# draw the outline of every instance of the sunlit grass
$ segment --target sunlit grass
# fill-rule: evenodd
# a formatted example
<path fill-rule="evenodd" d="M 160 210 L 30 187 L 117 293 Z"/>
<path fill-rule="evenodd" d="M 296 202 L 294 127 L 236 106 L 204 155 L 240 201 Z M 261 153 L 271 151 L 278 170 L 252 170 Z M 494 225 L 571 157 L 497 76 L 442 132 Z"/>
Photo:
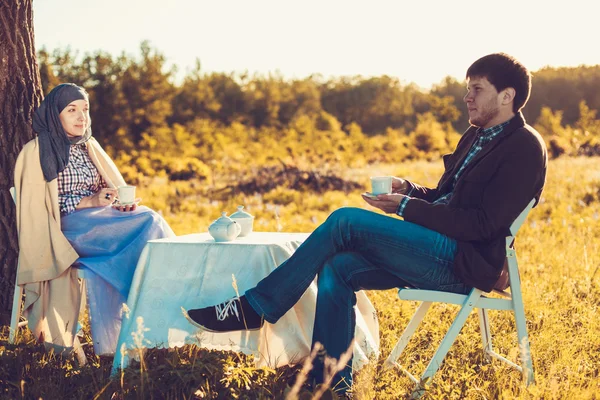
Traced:
<path fill-rule="evenodd" d="M 565 159 L 551 160 L 543 201 L 531 213 L 518 235 L 517 249 L 536 384 L 525 389 L 519 373 L 498 362 L 484 363 L 477 315 L 470 316 L 424 398 L 429 399 L 591 399 L 600 397 L 600 323 L 597 316 L 600 300 L 600 158 Z M 0 341 L 0 398 L 93 398 L 172 399 L 189 398 L 223 399 L 240 398 L 255 399 L 282 398 L 299 367 L 274 369 L 256 369 L 251 358 L 240 354 L 202 350 L 194 346 L 165 350 L 147 350 L 142 368 L 135 362 L 124 372 L 123 379 L 108 380 L 112 359 L 94 356 L 90 345 L 84 346 L 90 363 L 81 369 L 71 359 L 61 359 L 47 353 L 25 333 L 14 346 L 7 343 L 8 332 L 5 328 Z M 288 188 L 279 188 L 261 195 L 234 195 L 226 201 L 211 199 L 209 190 L 200 183 L 178 182 L 164 186 L 157 182 L 154 186 L 138 189 L 146 205 L 161 211 L 178 235 L 206 231 L 210 223 L 224 210 L 232 214 L 241 203 L 256 217 L 255 231 L 309 232 L 325 220 L 331 211 L 341 206 L 367 207 L 360 197 L 360 190 L 348 193 L 334 191 L 318 194 L 297 192 Z M 410 381 L 397 371 L 383 369 L 382 364 L 415 310 L 417 303 L 399 301 L 394 290 L 367 293 L 378 312 L 381 341 L 381 358 L 358 373 L 355 380 L 357 397 L 361 399 L 400 399 L 409 395 L 413 387 Z M 421 374 L 457 311 L 457 306 L 436 305 L 432 309 L 400 361 L 414 373 Z M 442 169 L 441 162 L 419 162 L 373 166 L 343 172 L 344 178 L 358 182 L 368 191 L 368 176 L 388 174 L 404 176 L 424 184 L 434 185 Z M 514 332 L 514 320 L 505 312 L 490 312 L 495 349 L 518 363 L 518 349 Z M 237 177 L 223 177 L 222 185 L 231 184 Z"/>

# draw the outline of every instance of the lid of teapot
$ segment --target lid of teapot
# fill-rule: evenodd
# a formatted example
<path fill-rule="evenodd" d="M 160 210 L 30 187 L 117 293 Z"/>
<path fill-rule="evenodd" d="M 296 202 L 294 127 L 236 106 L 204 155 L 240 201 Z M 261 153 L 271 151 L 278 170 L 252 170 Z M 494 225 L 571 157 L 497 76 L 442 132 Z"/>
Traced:
<path fill-rule="evenodd" d="M 243 211 L 244 207 L 245 206 L 241 205 L 237 207 L 237 209 L 238 211 L 232 214 L 230 218 L 234 219 L 253 218 L 255 217 L 245 211 Z"/>
<path fill-rule="evenodd" d="M 236 222 L 227 216 L 227 212 L 223 211 L 221 214 L 221 217 L 220 217 L 214 221 L 211 225 L 222 225 L 226 226 Z"/>

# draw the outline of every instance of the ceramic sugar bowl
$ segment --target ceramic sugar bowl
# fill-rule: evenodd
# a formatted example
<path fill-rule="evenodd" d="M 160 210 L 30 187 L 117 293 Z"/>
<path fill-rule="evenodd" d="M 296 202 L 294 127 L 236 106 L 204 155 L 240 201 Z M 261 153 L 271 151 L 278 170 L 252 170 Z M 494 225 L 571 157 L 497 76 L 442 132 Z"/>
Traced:
<path fill-rule="evenodd" d="M 240 224 L 228 217 L 226 212 L 222 212 L 222 215 L 209 226 L 208 230 L 210 235 L 214 238 L 215 242 L 224 242 L 233 240 L 240 234 L 241 230 Z"/>
<path fill-rule="evenodd" d="M 254 216 L 243 210 L 244 206 L 239 205 L 237 208 L 238 211 L 232 214 L 231 218 L 239 224 L 241 228 L 241 232 L 239 236 L 242 237 L 249 235 L 253 230 Z"/>

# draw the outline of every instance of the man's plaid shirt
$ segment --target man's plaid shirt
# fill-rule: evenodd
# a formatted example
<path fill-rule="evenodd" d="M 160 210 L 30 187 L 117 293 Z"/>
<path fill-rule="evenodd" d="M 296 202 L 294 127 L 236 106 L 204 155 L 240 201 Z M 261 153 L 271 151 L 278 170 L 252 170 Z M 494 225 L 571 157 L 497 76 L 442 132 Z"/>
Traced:
<path fill-rule="evenodd" d="M 66 215 L 72 213 L 80 202 L 83 197 L 90 196 L 107 186 L 90 158 L 87 148 L 85 144 L 71 145 L 70 150 L 69 162 L 65 169 L 58 174 L 59 207 L 61 215 Z"/>
<path fill-rule="evenodd" d="M 478 139 L 473 144 L 461 166 L 454 177 L 452 187 L 454 187 L 459 178 L 468 164 L 483 148 L 486 145 L 493 140 L 496 136 L 502 132 L 504 128 L 511 120 L 505 122 L 486 129 L 479 128 L 477 132 Z M 399 204 L 396 214 L 400 216 L 403 216 L 404 209 L 410 200 L 410 196 L 414 190 L 410 190 Z M 434 204 L 447 204 L 452 196 L 452 189 L 451 191 L 441 196 L 432 203 Z"/>

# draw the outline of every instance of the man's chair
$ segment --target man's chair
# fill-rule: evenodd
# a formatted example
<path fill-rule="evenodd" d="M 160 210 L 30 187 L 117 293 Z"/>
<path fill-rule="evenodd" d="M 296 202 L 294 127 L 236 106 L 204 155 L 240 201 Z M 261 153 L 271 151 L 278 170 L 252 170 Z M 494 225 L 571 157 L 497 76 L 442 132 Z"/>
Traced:
<path fill-rule="evenodd" d="M 413 398 L 420 397 L 423 393 L 442 363 L 448 351 L 458 335 L 471 311 L 476 308 L 478 310 L 484 353 L 486 359 L 496 358 L 521 372 L 527 385 L 534 383 L 534 377 L 524 311 L 519 274 L 515 250 L 513 246 L 515 236 L 535 202 L 534 198 L 511 225 L 510 230 L 511 235 L 506 237 L 506 249 L 508 269 L 510 284 L 510 291 L 492 291 L 503 298 L 492 298 L 485 296 L 482 290 L 474 288 L 466 295 L 438 291 L 404 288 L 400 289 L 398 295 L 401 300 L 413 300 L 422 302 L 404 331 L 401 337 L 384 364 L 387 368 L 395 366 L 407 375 L 417 385 L 413 393 Z M 411 337 L 429 309 L 433 302 L 456 304 L 461 306 L 460 310 L 420 379 L 418 379 L 397 362 Z M 492 338 L 487 310 L 503 310 L 513 312 L 515 319 L 520 353 L 521 367 L 493 351 Z"/>
<path fill-rule="evenodd" d="M 13 298 L 13 304 L 12 308 L 10 329 L 9 336 L 9 343 L 14 344 L 18 335 L 19 329 L 27 325 L 28 321 L 23 319 L 21 322 L 22 312 L 23 288 L 17 284 L 18 280 L 15 280 L 15 286 Z M 78 337 L 75 337 L 74 342 L 74 348 L 79 364 L 83 365 L 87 363 L 87 359 L 81 345 Z M 15 187 L 10 187 L 10 193 L 16 206 L 16 191 Z M 83 283 L 84 277 L 83 270 L 78 268 L 78 277 Z M 85 309 L 85 291 L 83 286 L 82 289 L 83 291 L 81 309 Z M 17 265 L 17 272 L 19 267 Z"/>

